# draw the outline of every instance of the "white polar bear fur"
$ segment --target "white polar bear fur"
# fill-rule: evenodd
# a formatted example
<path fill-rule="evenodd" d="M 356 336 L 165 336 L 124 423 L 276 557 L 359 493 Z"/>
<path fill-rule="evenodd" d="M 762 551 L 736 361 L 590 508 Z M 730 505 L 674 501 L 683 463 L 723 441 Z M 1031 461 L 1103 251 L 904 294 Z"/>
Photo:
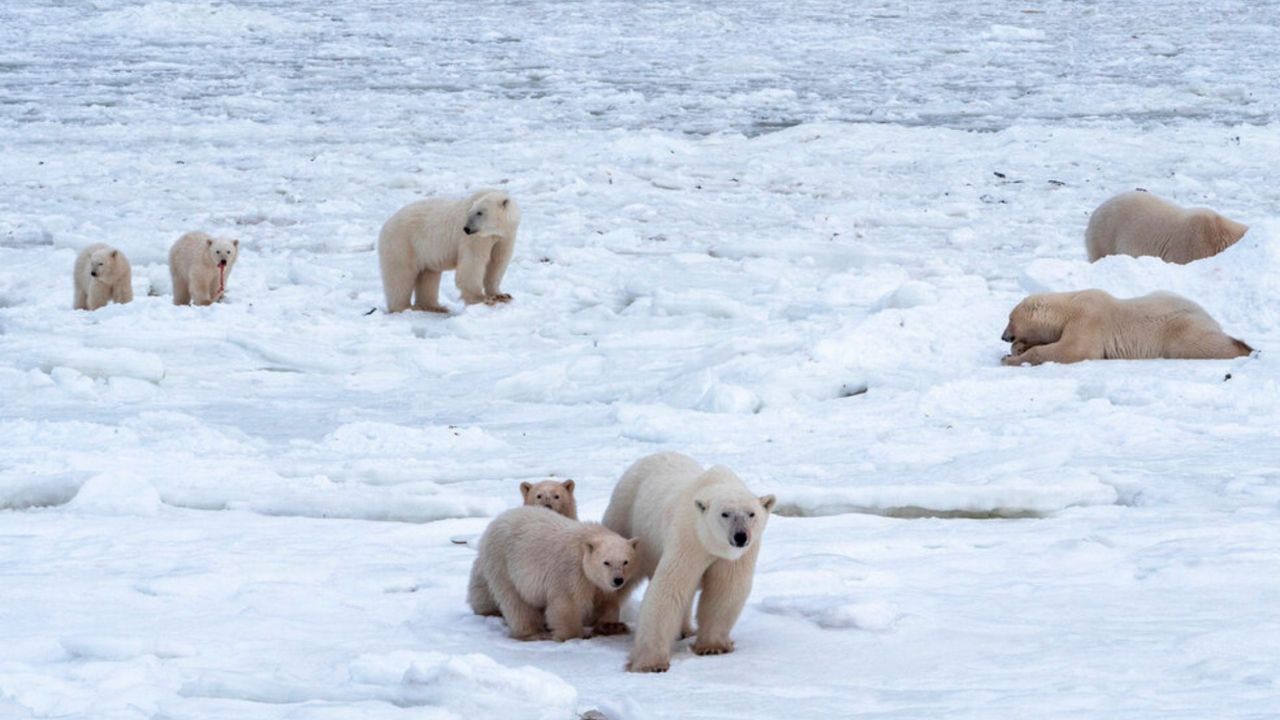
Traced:
<path fill-rule="evenodd" d="M 672 642 L 693 632 L 691 617 L 695 592 L 702 587 L 697 612 L 697 639 L 692 649 L 699 655 L 728 653 L 734 648 L 729 635 L 749 596 L 762 537 L 775 496 L 755 497 L 729 469 L 719 466 L 705 470 L 691 458 L 678 453 L 659 453 L 639 460 L 625 472 L 615 489 L 602 522 L 620 535 L 638 537 L 638 568 L 634 579 L 613 599 L 615 604 L 598 609 L 602 622 L 616 620 L 618 606 L 640 576 L 652 578 L 643 600 L 635 643 L 626 669 L 635 672 L 660 672 L 668 669 Z M 747 536 L 745 546 L 737 547 L 732 540 L 739 531 Z"/>
<path fill-rule="evenodd" d="M 557 642 L 587 636 L 584 626 L 603 595 L 614 595 L 630 578 L 636 566 L 636 544 L 596 523 L 581 523 L 542 507 L 524 506 L 508 510 L 492 521 L 481 538 L 471 573 L 467 600 L 475 613 L 483 615 L 502 614 L 513 638 L 527 640 L 541 636 L 545 622 Z"/>
<path fill-rule="evenodd" d="M 396 313 L 412 307 L 417 310 L 446 313 L 438 298 L 441 276 L 444 271 L 455 270 L 455 283 L 465 304 L 510 302 L 511 296 L 501 291 L 501 282 L 512 256 L 520 218 L 519 206 L 506 193 L 485 188 L 462 200 L 435 198 L 414 202 L 400 209 L 382 226 L 378 243 L 378 253 L 388 312 Z"/>
<path fill-rule="evenodd" d="M 238 255 L 239 241 L 213 237 L 203 232 L 195 231 L 183 234 L 172 246 L 169 253 L 169 265 L 173 288 L 173 300 L 175 305 L 209 305 L 221 299 Z M 220 267 L 224 265 L 220 279 Z"/>
<path fill-rule="evenodd" d="M 102 243 L 95 243 L 84 248 L 77 256 L 74 267 L 74 292 L 73 305 L 74 309 L 96 310 L 113 301 L 117 303 L 127 303 L 133 300 L 131 265 L 125 254 L 110 246 Z"/>
<path fill-rule="evenodd" d="M 1108 255 L 1156 256 L 1167 262 L 1183 264 L 1215 255 L 1237 242 L 1248 230 L 1247 226 L 1231 220 L 1208 208 L 1182 208 L 1147 192 L 1131 191 L 1112 197 L 1097 208 L 1091 216 L 1086 231 L 1086 247 L 1090 263 Z"/>

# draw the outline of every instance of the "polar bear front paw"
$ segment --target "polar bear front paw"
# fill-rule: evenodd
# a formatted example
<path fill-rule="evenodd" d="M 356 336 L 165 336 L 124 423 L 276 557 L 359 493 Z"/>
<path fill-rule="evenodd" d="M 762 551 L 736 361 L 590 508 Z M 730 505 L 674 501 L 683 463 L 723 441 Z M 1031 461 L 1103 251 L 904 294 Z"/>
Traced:
<path fill-rule="evenodd" d="M 510 294 L 500 293 L 495 295 L 489 296 L 485 299 L 485 303 L 489 305 L 504 304 L 509 302 L 513 299 Z"/>
<path fill-rule="evenodd" d="M 701 656 L 727 654 L 733 652 L 734 648 L 733 642 L 729 640 L 718 642 L 697 642 L 693 645 L 692 649 L 695 654 Z"/>
<path fill-rule="evenodd" d="M 607 622 L 596 625 L 593 629 L 594 635 L 601 636 L 609 636 L 625 634 L 629 634 L 629 628 L 625 623 L 619 622 Z"/>
<path fill-rule="evenodd" d="M 669 659 L 660 659 L 655 658 L 644 660 L 630 660 L 627 666 L 627 671 L 635 673 L 659 673 L 668 671 L 670 666 Z"/>

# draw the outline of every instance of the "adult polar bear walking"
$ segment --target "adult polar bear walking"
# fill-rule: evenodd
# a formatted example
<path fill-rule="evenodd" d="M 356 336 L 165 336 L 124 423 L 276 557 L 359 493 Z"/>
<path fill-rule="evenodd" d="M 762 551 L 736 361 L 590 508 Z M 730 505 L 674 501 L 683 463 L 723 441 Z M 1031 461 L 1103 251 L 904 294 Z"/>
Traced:
<path fill-rule="evenodd" d="M 639 537 L 636 573 L 620 593 L 598 608 L 598 622 L 607 626 L 618 621 L 618 608 L 640 577 L 651 577 L 641 608 L 636 640 L 626 669 L 633 672 L 662 672 L 668 670 L 672 643 L 680 637 L 692 635 L 691 613 L 695 591 L 702 589 L 697 611 L 697 639 L 692 650 L 699 655 L 730 653 L 734 647 L 729 635 L 749 596 L 762 536 L 775 496 L 755 497 L 732 471 L 719 465 L 706 470 L 684 454 L 668 452 L 641 458 L 626 471 L 615 488 L 603 520 L 605 526 L 625 537 Z"/>
<path fill-rule="evenodd" d="M 378 243 L 378 253 L 388 312 L 395 313 L 409 308 L 411 300 L 413 309 L 442 313 L 449 311 L 437 301 L 442 272 L 455 269 L 455 281 L 465 304 L 510 302 L 511 296 L 500 291 L 501 282 L 512 256 L 520 215 L 519 207 L 505 192 L 484 188 L 461 200 L 434 198 L 414 202 L 400 209 L 382 227 Z"/>

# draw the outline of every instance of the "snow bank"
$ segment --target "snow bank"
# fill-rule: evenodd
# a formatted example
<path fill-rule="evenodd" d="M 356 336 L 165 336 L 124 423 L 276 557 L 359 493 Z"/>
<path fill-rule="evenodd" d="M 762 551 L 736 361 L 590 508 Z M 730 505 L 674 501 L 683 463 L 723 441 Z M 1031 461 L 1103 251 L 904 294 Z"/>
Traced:
<path fill-rule="evenodd" d="M 1114 504 L 1117 500 L 1116 489 L 1087 474 L 1064 478 L 1047 477 L 1033 482 L 1020 479 L 993 478 L 965 483 L 929 483 L 897 486 L 869 485 L 842 488 L 790 487 L 779 489 L 776 513 L 785 516 L 811 517 L 847 513 L 867 513 L 900 517 L 1020 517 L 1049 515 L 1071 507 Z"/>

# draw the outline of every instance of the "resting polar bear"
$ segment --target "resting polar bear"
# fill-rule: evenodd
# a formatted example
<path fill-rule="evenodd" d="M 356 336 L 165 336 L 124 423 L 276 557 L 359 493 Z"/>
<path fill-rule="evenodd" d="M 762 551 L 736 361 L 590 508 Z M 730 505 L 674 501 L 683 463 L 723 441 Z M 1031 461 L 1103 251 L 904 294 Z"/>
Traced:
<path fill-rule="evenodd" d="M 494 518 L 482 536 L 470 576 L 468 601 L 474 612 L 481 615 L 502 614 L 514 639 L 529 640 L 541 636 L 545 623 L 557 642 L 587 636 L 583 621 L 591 617 L 595 606 L 624 586 L 636 568 L 636 540 L 627 540 L 597 523 L 581 523 L 540 507 L 517 507 Z"/>
<path fill-rule="evenodd" d="M 506 193 L 485 188 L 461 200 L 434 198 L 411 203 L 400 209 L 382 226 L 378 243 L 378 253 L 388 312 L 394 313 L 408 309 L 412 297 L 414 309 L 442 313 L 448 312 L 437 300 L 442 271 L 455 270 L 455 282 L 465 303 L 505 303 L 513 298 L 500 290 L 502 278 L 511 259 L 520 217 L 519 207 Z"/>
<path fill-rule="evenodd" d="M 1111 198 L 1098 207 L 1091 216 L 1086 231 L 1086 243 L 1089 260 L 1093 262 L 1106 255 L 1156 256 L 1167 262 L 1183 264 L 1218 254 L 1239 240 L 1249 228 L 1227 218 L 1208 208 L 1182 208 L 1144 191 L 1129 191 Z"/>
<path fill-rule="evenodd" d="M 524 506 L 539 506 L 544 507 L 568 518 L 577 520 L 576 500 L 574 496 L 575 482 L 571 478 L 562 482 L 551 480 L 545 480 L 537 483 L 521 482 L 520 487 Z"/>
<path fill-rule="evenodd" d="M 237 259 L 239 241 L 213 237 L 204 232 L 194 231 L 183 234 L 172 246 L 169 253 L 169 263 L 173 289 L 173 300 L 175 305 L 209 305 L 222 299 L 224 295 L 226 282 Z"/>
<path fill-rule="evenodd" d="M 83 249 L 77 256 L 74 267 L 74 309 L 97 310 L 111 302 L 127 303 L 132 301 L 133 295 L 130 263 L 126 256 L 117 249 L 102 243 L 94 243 Z"/>
<path fill-rule="evenodd" d="M 1219 325 L 1197 304 L 1173 293 L 1156 292 L 1137 298 L 1120 300 L 1103 291 L 1094 289 L 1075 292 L 1031 295 L 1019 303 L 1012 312 L 1001 339 L 1012 344 L 1011 353 L 1002 360 L 1005 365 L 1038 364 L 1046 362 L 1068 363 L 1091 359 L 1136 359 L 1169 358 L 1192 359 L 1233 358 L 1250 354 L 1253 350 L 1248 345 L 1223 333 Z"/>
<path fill-rule="evenodd" d="M 639 538 L 637 577 L 652 578 L 642 604 L 636 638 L 627 669 L 633 672 L 660 672 L 668 670 L 672 643 L 680 637 L 693 634 L 691 615 L 695 590 L 702 589 L 697 611 L 698 629 L 693 651 L 700 655 L 729 653 L 734 649 L 729 635 L 749 596 L 762 536 L 775 496 L 755 497 L 729 469 L 719 466 L 705 470 L 686 455 L 671 452 L 654 454 L 637 461 L 624 473 L 613 493 L 603 521 L 612 531 Z M 619 606 L 633 587 L 629 585 L 598 609 L 600 621 L 607 625 L 617 621 Z"/>

